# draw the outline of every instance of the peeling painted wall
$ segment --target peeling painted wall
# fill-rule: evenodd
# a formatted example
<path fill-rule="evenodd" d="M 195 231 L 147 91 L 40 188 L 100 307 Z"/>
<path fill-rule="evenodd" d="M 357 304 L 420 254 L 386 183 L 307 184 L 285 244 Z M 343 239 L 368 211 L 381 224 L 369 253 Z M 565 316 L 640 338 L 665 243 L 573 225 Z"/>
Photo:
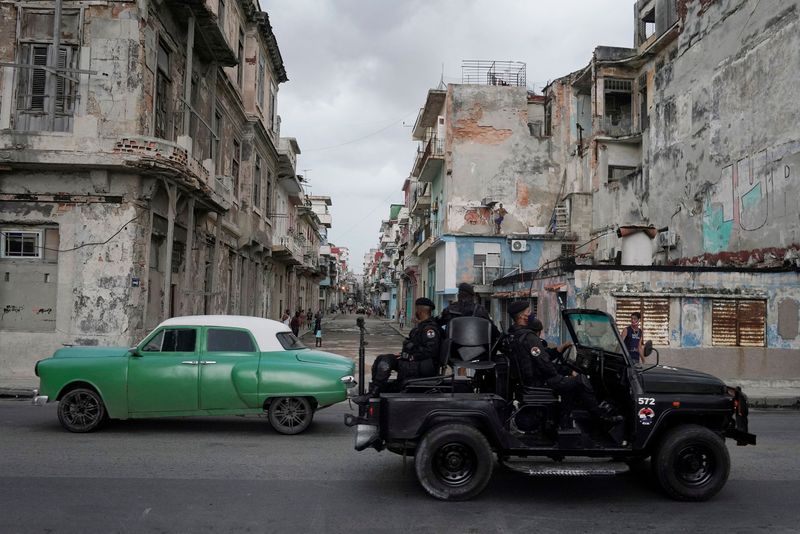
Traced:
<path fill-rule="evenodd" d="M 493 235 L 495 215 L 490 207 L 483 205 L 482 200 L 487 198 L 503 204 L 508 213 L 502 224 L 502 233 L 528 233 L 528 226 L 548 226 L 561 183 L 559 168 L 550 158 L 547 139 L 532 135 L 528 126 L 529 118 L 526 88 L 450 84 L 448 90 L 446 105 L 447 135 L 444 188 L 447 211 L 444 232 L 456 234 Z"/>

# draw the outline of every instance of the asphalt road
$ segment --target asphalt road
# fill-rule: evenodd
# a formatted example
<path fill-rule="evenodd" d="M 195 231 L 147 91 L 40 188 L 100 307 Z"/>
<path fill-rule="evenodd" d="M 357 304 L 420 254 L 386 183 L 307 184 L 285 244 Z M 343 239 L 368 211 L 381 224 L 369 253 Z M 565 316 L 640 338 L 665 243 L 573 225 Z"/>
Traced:
<path fill-rule="evenodd" d="M 96 434 L 72 435 L 60 429 L 53 404 L 37 408 L 23 401 L 0 400 L 0 532 L 304 532 L 673 532 L 705 530 L 719 532 L 799 532 L 797 508 L 800 472 L 800 412 L 753 412 L 750 427 L 759 436 L 759 446 L 739 448 L 729 442 L 733 466 L 728 484 L 714 500 L 706 503 L 677 503 L 662 496 L 649 481 L 633 476 L 574 478 L 532 478 L 499 470 L 480 498 L 466 503 L 444 503 L 429 498 L 415 481 L 411 462 L 404 468 L 402 457 L 387 452 L 353 451 L 351 430 L 342 425 L 342 416 L 350 410 L 346 402 L 319 412 L 309 431 L 297 436 L 281 436 L 271 430 L 265 418 L 183 418 L 113 422 Z M 375 322 L 373 351 L 378 351 L 379 337 L 394 345 L 400 340 Z M 335 345 L 337 322 L 331 322 L 325 336 Z"/>

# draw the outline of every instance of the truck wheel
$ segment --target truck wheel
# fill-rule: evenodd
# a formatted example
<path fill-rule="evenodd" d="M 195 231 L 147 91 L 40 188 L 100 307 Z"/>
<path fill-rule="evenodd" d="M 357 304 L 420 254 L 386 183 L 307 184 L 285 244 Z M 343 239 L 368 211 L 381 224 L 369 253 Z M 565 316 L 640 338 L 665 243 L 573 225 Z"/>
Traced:
<path fill-rule="evenodd" d="M 653 458 L 653 471 L 660 486 L 673 499 L 685 501 L 701 501 L 708 500 L 721 490 L 728 478 L 730 469 L 730 460 L 728 451 L 722 438 L 708 428 L 696 425 L 684 425 L 673 429 L 667 434 Z"/>
<path fill-rule="evenodd" d="M 460 424 L 446 424 L 434 428 L 425 435 L 417 447 L 415 458 L 415 469 L 418 480 L 427 493 L 438 499 L 456 501 L 467 500 L 478 495 L 485 487 L 492 475 L 494 460 L 490 446 L 484 435 L 473 427 Z"/>
<path fill-rule="evenodd" d="M 268 419 L 272 427 L 281 434 L 292 435 L 300 433 L 306 430 L 312 421 L 314 413 L 311 403 L 305 397 L 283 397 L 272 400 L 268 410 Z"/>
<path fill-rule="evenodd" d="M 95 431 L 105 422 L 107 415 L 105 406 L 99 394 L 92 389 L 82 388 L 76 388 L 65 393 L 59 402 L 57 412 L 60 423 L 68 431 L 76 433 L 83 433 Z"/>

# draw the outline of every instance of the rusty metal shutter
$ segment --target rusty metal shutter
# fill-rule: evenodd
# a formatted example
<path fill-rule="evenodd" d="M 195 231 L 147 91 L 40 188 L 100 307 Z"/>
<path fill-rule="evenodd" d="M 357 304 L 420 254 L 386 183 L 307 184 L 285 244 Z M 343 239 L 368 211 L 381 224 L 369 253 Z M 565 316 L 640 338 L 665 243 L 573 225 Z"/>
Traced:
<path fill-rule="evenodd" d="M 738 346 L 765 346 L 766 301 L 758 300 L 739 300 L 737 314 L 739 334 Z"/>
<path fill-rule="evenodd" d="M 761 300 L 720 300 L 712 300 L 712 345 L 717 346 L 765 346 L 766 302 Z"/>
<path fill-rule="evenodd" d="M 737 322 L 736 320 L 737 312 L 736 300 L 712 300 L 712 345 L 717 346 L 737 346 Z"/>
<path fill-rule="evenodd" d="M 624 328 L 629 325 L 631 313 L 638 312 L 642 315 L 641 326 L 644 332 L 645 341 L 651 340 L 655 346 L 669 346 L 669 298 L 617 298 L 616 303 L 616 321 L 621 334 Z"/>

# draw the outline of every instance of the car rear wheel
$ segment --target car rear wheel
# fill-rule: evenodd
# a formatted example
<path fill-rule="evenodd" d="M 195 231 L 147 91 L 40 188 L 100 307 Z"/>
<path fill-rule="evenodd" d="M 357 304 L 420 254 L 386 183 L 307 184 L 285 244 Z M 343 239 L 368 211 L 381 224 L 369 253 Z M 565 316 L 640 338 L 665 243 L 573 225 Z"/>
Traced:
<path fill-rule="evenodd" d="M 730 469 L 730 460 L 728 451 L 722 438 L 708 428 L 696 425 L 685 425 L 673 429 L 667 434 L 652 461 L 656 479 L 664 491 L 673 499 L 687 501 L 701 501 L 708 500 L 721 490 L 728 478 Z"/>
<path fill-rule="evenodd" d="M 276 431 L 282 434 L 291 435 L 297 434 L 306 430 L 311 423 L 314 415 L 314 410 L 309 400 L 303 397 L 281 397 L 273 400 L 270 404 L 268 411 L 268 418 L 271 425 Z"/>
<path fill-rule="evenodd" d="M 99 394 L 93 390 L 85 388 L 77 388 L 69 391 L 63 395 L 58 404 L 58 418 L 63 427 L 70 432 L 79 433 L 84 433 L 96 430 L 105 422 L 107 414 L 103 401 Z"/>
<path fill-rule="evenodd" d="M 427 493 L 441 500 L 460 501 L 471 499 L 479 494 L 487 485 L 491 477 L 494 465 L 494 460 L 490 446 L 484 435 L 474 427 L 458 424 L 447 424 L 433 428 L 423 438 L 417 448 L 415 456 L 415 469 L 418 480 Z"/>

